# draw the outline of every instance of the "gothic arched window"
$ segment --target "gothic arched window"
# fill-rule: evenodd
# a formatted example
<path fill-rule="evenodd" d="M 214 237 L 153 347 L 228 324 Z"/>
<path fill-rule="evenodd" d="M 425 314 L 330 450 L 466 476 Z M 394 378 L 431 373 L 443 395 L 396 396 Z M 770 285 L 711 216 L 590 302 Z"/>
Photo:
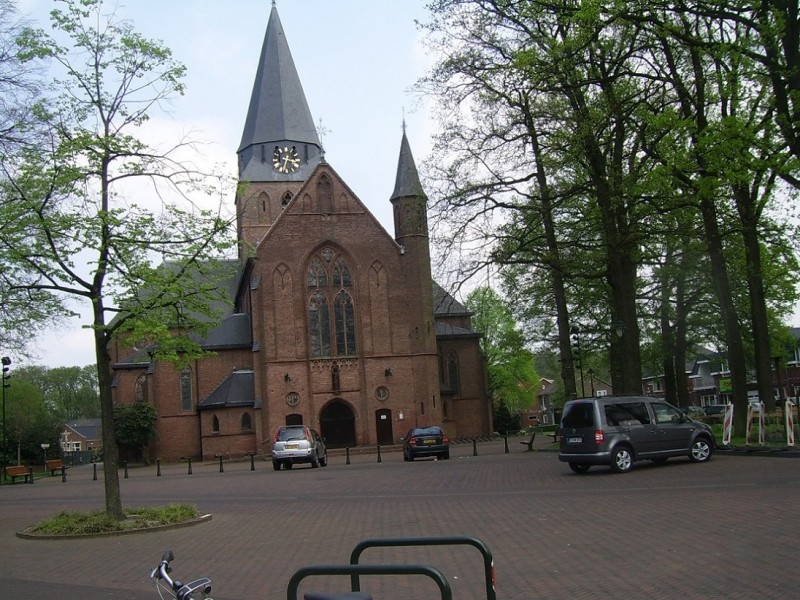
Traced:
<path fill-rule="evenodd" d="M 215 415 L 213 416 L 212 425 L 212 432 L 215 433 L 219 433 L 220 431 L 220 422 L 217 416 Z"/>
<path fill-rule="evenodd" d="M 145 402 L 147 399 L 147 376 L 143 374 L 144 375 L 140 375 L 136 381 L 135 388 L 135 401 L 139 403 Z"/>
<path fill-rule="evenodd" d="M 351 271 L 344 257 L 329 247 L 325 247 L 311 259 L 308 269 L 307 285 L 311 290 L 308 306 L 309 329 L 312 356 L 318 357 L 341 356 L 352 356 L 356 354 L 355 309 L 352 292 L 353 283 Z M 333 309 L 332 319 L 330 313 Z"/>
<path fill-rule="evenodd" d="M 188 412 L 192 410 L 192 393 L 191 372 L 188 368 L 181 371 L 181 411 Z"/>
<path fill-rule="evenodd" d="M 249 413 L 243 413 L 241 420 L 241 431 L 252 431 L 252 422 L 251 417 Z"/>
<path fill-rule="evenodd" d="M 448 354 L 447 361 L 447 365 L 448 383 L 451 390 L 457 393 L 460 388 L 459 366 L 458 355 L 452 351 Z"/>

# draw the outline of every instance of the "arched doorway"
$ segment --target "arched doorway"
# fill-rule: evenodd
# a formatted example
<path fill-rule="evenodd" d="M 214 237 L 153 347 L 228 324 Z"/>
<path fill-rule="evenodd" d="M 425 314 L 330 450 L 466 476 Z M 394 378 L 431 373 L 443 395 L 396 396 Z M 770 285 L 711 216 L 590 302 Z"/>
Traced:
<path fill-rule="evenodd" d="M 351 447 L 356 445 L 355 422 L 355 416 L 352 410 L 348 404 L 341 400 L 334 400 L 327 405 L 321 412 L 320 417 L 320 422 L 321 434 L 327 446 L 331 448 Z"/>
<path fill-rule="evenodd" d="M 376 425 L 377 443 L 380 445 L 389 445 L 393 444 L 393 432 L 391 410 L 387 409 L 380 409 L 375 412 Z"/>

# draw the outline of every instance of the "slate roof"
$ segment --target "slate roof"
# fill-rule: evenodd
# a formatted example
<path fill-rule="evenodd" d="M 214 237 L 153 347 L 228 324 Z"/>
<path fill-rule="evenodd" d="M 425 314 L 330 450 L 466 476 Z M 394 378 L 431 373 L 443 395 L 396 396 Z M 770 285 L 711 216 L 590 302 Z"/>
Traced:
<path fill-rule="evenodd" d="M 75 433 L 88 440 L 98 440 L 102 438 L 102 424 L 101 419 L 75 419 L 68 421 L 65 425 L 74 431 Z"/>
<path fill-rule="evenodd" d="M 433 300 L 434 312 L 436 317 L 453 316 L 470 316 L 472 313 L 434 281 L 432 282 L 433 290 Z"/>
<path fill-rule="evenodd" d="M 240 159 L 240 179 L 250 181 L 269 181 L 278 179 L 300 181 L 306 180 L 321 154 L 321 145 L 276 7 L 273 5 L 271 11 L 259 60 L 242 138 L 238 151 Z M 303 164 L 301 169 L 291 174 L 279 174 L 272 167 L 272 147 L 279 144 L 301 146 L 308 143 L 314 151 Z"/>
<path fill-rule="evenodd" d="M 218 408 L 228 408 L 238 406 L 254 406 L 255 389 L 254 386 L 254 372 L 251 370 L 234 371 L 214 390 L 203 400 L 199 403 L 198 408 L 200 410 Z"/>
<path fill-rule="evenodd" d="M 420 181 L 417 169 L 405 131 L 403 131 L 401 146 L 398 162 L 398 167 L 396 177 L 395 188 L 390 199 L 391 200 L 398 198 L 411 196 L 422 197 L 426 197 Z"/>

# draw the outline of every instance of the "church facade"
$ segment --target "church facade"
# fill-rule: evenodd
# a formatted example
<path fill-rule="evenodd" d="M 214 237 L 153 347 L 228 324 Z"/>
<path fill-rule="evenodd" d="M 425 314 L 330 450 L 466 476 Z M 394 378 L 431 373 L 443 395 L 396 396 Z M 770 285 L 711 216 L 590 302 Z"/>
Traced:
<path fill-rule="evenodd" d="M 218 283 L 228 289 L 233 304 L 222 321 L 201 343 L 213 353 L 181 371 L 119 344 L 112 346 L 115 403 L 150 402 L 157 411 L 157 439 L 146 451 L 152 460 L 269 454 L 275 429 L 285 424 L 305 424 L 320 431 L 329 447 L 397 444 L 410 427 L 440 424 L 452 438 L 484 435 L 492 432 L 491 405 L 487 397 L 484 359 L 467 310 L 432 280 L 427 223 L 427 202 L 405 132 L 401 139 L 395 188 L 389 200 L 393 208 L 395 235 L 390 235 L 326 160 L 275 5 L 271 10 L 238 155 L 240 185 L 235 201 L 240 248 L 235 277 Z"/>

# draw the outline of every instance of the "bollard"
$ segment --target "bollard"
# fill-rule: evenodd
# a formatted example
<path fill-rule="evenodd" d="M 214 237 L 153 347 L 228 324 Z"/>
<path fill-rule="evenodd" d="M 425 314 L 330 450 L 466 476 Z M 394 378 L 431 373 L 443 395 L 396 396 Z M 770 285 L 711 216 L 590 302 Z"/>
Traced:
<path fill-rule="evenodd" d="M 351 464 L 350 459 L 350 449 L 348 446 L 346 449 L 346 465 L 350 465 Z"/>
<path fill-rule="evenodd" d="M 124 463 L 124 479 L 128 479 L 129 478 L 128 471 L 128 464 L 126 460 Z"/>
<path fill-rule="evenodd" d="M 508 440 L 507 434 L 505 437 L 504 435 L 504 453 L 507 454 L 509 453 Z"/>
<path fill-rule="evenodd" d="M 254 457 L 254 453 L 250 453 L 251 462 L 250 466 L 250 470 L 253 471 L 255 471 Z"/>
<path fill-rule="evenodd" d="M 473 456 L 478 456 L 477 447 L 477 440 L 473 438 Z"/>
<path fill-rule="evenodd" d="M 223 463 L 223 457 L 220 453 L 219 458 L 219 472 L 222 473 L 224 472 Z"/>
<path fill-rule="evenodd" d="M 161 477 L 162 473 L 161 475 L 160 459 L 157 459 L 157 476 L 160 477 Z"/>
<path fill-rule="evenodd" d="M 93 480 L 96 481 L 97 481 L 97 464 L 95 463 L 93 463 Z"/>
<path fill-rule="evenodd" d="M 381 453 L 381 447 L 379 444 L 377 447 L 377 462 L 380 463 L 382 462 Z"/>
<path fill-rule="evenodd" d="M 192 459 L 190 456 L 188 459 L 188 475 L 192 475 Z"/>
<path fill-rule="evenodd" d="M 62 464 L 61 471 L 61 479 L 62 483 L 65 483 L 67 481 L 66 474 L 66 467 L 63 465 Z"/>
<path fill-rule="evenodd" d="M 33 467 L 29 467 L 29 483 L 32 484 L 34 483 L 33 471 Z"/>

